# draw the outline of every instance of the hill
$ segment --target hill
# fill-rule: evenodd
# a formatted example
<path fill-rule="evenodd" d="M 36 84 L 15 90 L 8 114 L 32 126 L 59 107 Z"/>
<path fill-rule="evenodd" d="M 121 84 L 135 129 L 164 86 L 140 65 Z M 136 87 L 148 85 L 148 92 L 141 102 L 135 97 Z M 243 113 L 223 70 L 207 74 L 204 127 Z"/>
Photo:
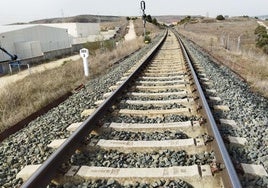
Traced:
<path fill-rule="evenodd" d="M 73 22 L 84 23 L 88 23 L 105 22 L 113 22 L 118 21 L 123 17 L 117 16 L 112 16 L 94 15 L 79 15 L 75 16 L 69 17 L 53 18 L 37 20 L 29 22 L 31 24 L 36 24 L 53 23 L 68 23 Z"/>
<path fill-rule="evenodd" d="M 163 16 L 152 16 L 152 17 L 157 19 L 159 23 L 160 22 L 165 23 L 170 23 L 177 22 L 186 17 L 188 15 L 165 15 Z M 192 16 L 190 17 L 194 17 L 198 18 L 202 16 Z"/>

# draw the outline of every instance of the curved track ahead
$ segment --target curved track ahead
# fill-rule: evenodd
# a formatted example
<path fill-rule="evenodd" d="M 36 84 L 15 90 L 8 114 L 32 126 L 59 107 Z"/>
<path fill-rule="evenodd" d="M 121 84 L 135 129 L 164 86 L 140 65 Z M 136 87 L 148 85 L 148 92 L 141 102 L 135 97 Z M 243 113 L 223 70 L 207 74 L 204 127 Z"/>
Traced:
<path fill-rule="evenodd" d="M 115 86 L 110 88 L 111 92 L 104 95 L 104 100 L 96 103 L 99 107 L 91 113 L 85 122 L 72 125 L 69 130 L 74 132 L 68 139 L 59 141 L 62 145 L 52 144 L 51 147 L 58 148 L 52 155 L 22 187 L 35 187 L 48 184 L 52 178 L 59 183 L 74 182 L 81 180 L 111 179 L 117 181 L 123 185 L 127 182 L 141 182 L 149 184 L 160 179 L 159 185 L 168 185 L 168 181 L 179 182 L 185 186 L 202 187 L 241 187 L 216 125 L 189 59 L 178 37 L 169 30 L 168 33 L 153 51 L 134 67 L 126 73 L 124 77 Z M 68 161 L 67 175 L 59 171 L 64 161 Z M 79 152 L 74 153 L 79 147 Z"/>

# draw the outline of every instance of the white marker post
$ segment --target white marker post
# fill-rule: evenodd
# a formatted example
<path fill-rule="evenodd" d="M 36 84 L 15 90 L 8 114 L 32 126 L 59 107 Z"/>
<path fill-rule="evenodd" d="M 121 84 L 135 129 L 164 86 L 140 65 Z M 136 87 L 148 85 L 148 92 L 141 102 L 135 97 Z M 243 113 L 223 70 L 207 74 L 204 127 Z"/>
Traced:
<path fill-rule="evenodd" d="M 88 49 L 84 48 L 80 50 L 80 56 L 81 56 L 83 60 L 84 72 L 86 77 L 90 76 L 89 75 L 88 60 L 87 59 L 89 55 Z"/>

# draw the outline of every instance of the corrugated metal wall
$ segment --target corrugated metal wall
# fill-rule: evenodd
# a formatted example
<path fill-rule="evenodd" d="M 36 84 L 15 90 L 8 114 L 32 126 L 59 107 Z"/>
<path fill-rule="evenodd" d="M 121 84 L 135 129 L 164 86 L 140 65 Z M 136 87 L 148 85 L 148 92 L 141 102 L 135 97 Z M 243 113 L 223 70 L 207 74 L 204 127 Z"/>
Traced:
<path fill-rule="evenodd" d="M 44 54 L 42 50 L 40 41 L 28 41 L 26 42 L 16 42 L 15 45 L 16 52 L 18 57 L 25 59 L 30 58 L 41 56 Z"/>

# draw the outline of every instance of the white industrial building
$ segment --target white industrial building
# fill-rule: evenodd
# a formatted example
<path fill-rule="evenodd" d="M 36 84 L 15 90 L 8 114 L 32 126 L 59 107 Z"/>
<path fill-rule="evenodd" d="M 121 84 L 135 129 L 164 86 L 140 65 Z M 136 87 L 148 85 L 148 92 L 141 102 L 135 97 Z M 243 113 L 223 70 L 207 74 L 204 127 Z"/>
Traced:
<path fill-rule="evenodd" d="M 71 48 L 70 40 L 68 34 L 68 30 L 64 29 L 57 28 L 40 25 L 18 25 L 14 26 L 0 26 L 0 46 L 5 49 L 11 54 L 15 54 L 21 59 L 27 59 L 36 57 L 43 56 L 45 52 L 53 51 L 61 49 Z M 0 51 L 0 62 L 10 60 L 10 57 L 4 52 Z"/>
<path fill-rule="evenodd" d="M 59 28 L 68 29 L 68 34 L 75 38 L 80 37 L 87 37 L 90 35 L 95 35 L 99 34 L 100 30 L 100 24 L 98 23 L 57 23 L 53 24 L 42 24 L 42 25 Z"/>
<path fill-rule="evenodd" d="M 21 59 L 25 61 L 31 59 L 37 59 L 38 56 L 40 60 L 41 59 L 52 58 L 56 56 L 60 56 L 65 54 L 69 54 L 73 51 L 75 51 L 80 48 L 82 44 L 87 42 L 94 41 L 99 38 L 100 30 L 100 23 L 59 23 L 57 24 L 32 24 L 18 25 L 0 26 L 0 46 L 5 49 L 11 54 L 16 54 L 20 60 Z M 7 65 L 2 63 L 1 62 L 8 62 L 11 58 L 7 54 L 0 50 L 0 70 L 0 74 L 7 71 Z"/>
<path fill-rule="evenodd" d="M 100 33 L 100 24 L 98 23 L 57 23 L 53 24 L 42 24 L 42 25 L 59 28 L 67 29 L 69 34 L 70 40 L 72 44 L 78 44 L 95 41 L 96 40 L 92 40 L 93 37 L 93 39 L 97 38 Z"/>

